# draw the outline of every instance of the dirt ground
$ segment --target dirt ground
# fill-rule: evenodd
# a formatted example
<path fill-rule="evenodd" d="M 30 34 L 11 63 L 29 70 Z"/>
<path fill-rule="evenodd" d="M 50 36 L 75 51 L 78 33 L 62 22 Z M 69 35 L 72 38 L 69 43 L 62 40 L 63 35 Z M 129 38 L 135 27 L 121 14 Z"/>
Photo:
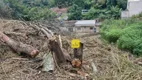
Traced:
<path fill-rule="evenodd" d="M 52 73 L 48 72 L 42 72 L 40 68 L 41 62 L 43 60 L 41 60 L 44 54 L 47 53 L 48 49 L 47 47 L 48 45 L 46 41 L 48 40 L 42 33 L 38 31 L 33 28 L 35 26 L 28 25 L 21 21 L 5 20 L 0 20 L 0 31 L 2 31 L 6 34 L 11 38 L 17 41 L 25 43 L 31 45 L 36 48 L 40 51 L 40 53 L 37 57 L 33 59 L 21 56 L 21 55 L 14 52 L 5 44 L 1 42 L 0 43 L 0 80 L 142 80 L 142 68 L 139 64 L 142 60 L 141 58 L 136 58 L 129 53 L 118 49 L 115 46 L 106 44 L 106 43 L 101 41 L 101 38 L 99 34 L 92 34 L 88 35 L 80 34 L 74 34 L 71 36 L 62 36 L 62 38 L 66 39 L 69 41 L 74 38 L 75 38 L 75 36 L 83 42 L 85 46 L 84 48 L 83 61 L 82 71 L 85 75 L 81 75 L 69 72 L 68 73 L 68 69 L 65 74 L 61 73 L 56 70 Z M 94 69 L 92 65 L 92 63 L 94 63 L 97 69 L 97 71 L 93 71 Z M 72 49 L 68 49 L 69 53 L 72 53 Z M 88 77 L 90 78 L 86 78 L 86 75 Z M 19 34 L 14 34 L 17 33 Z"/>

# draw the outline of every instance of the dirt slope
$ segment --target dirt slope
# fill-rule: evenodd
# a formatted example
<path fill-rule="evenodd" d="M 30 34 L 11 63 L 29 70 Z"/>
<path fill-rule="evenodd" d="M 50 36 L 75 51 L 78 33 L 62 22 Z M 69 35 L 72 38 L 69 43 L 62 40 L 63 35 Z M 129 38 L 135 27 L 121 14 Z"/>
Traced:
<path fill-rule="evenodd" d="M 41 63 L 40 59 L 42 59 L 43 54 L 48 50 L 47 45 L 46 39 L 43 34 L 37 31 L 30 26 L 20 21 L 14 21 L 0 20 L 0 31 L 3 31 L 9 36 L 13 39 L 24 43 L 29 44 L 40 50 L 40 54 L 34 59 L 25 58 L 11 51 L 11 49 L 4 44 L 5 43 L 0 42 L 0 80 L 86 80 L 83 78 L 81 79 L 81 77 L 77 75 L 70 75 L 68 71 L 65 75 L 56 71 L 55 72 L 51 74 L 52 73 L 41 72 L 39 68 L 39 67 Z M 84 55 L 83 72 L 87 74 L 90 79 L 97 80 L 141 80 L 142 78 L 142 67 L 134 63 L 136 62 L 140 62 L 141 58 L 138 59 L 126 52 L 118 50 L 116 47 L 110 45 L 104 44 L 101 40 L 99 35 L 94 35 L 96 34 L 90 35 L 85 35 L 87 36 L 80 34 L 74 34 L 72 38 L 72 36 L 64 36 L 62 37 L 69 40 L 67 41 L 69 41 L 76 36 L 79 39 L 84 42 L 85 45 L 84 50 Z M 95 64 L 97 68 L 97 72 L 93 73 L 93 69 L 91 65 L 93 63 Z M 72 49 L 68 49 L 71 53 L 72 53 Z M 20 34 L 14 34 L 16 33 L 14 32 L 18 33 Z M 63 45 L 66 46 L 68 45 Z"/>

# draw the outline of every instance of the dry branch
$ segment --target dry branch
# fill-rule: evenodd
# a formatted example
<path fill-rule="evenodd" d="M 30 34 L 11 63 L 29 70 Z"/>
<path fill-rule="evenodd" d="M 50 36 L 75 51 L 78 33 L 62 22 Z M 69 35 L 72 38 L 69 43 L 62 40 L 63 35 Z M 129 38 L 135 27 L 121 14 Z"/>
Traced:
<path fill-rule="evenodd" d="M 4 34 L 8 35 L 12 35 L 21 36 L 26 36 L 26 34 L 14 32 L 4 32 Z"/>
<path fill-rule="evenodd" d="M 17 42 L 10 38 L 6 35 L 4 33 L 0 32 L 0 40 L 7 44 L 8 46 L 18 53 L 26 54 L 32 57 L 36 57 L 34 56 L 38 55 L 39 51 L 38 53 L 38 50 L 29 45 L 21 43 L 22 42 Z"/>
<path fill-rule="evenodd" d="M 51 38 L 51 35 L 43 28 L 41 28 L 41 31 L 48 37 L 46 38 Z"/>
<path fill-rule="evenodd" d="M 45 30 L 52 36 L 53 36 L 53 32 L 50 30 L 44 27 Z"/>

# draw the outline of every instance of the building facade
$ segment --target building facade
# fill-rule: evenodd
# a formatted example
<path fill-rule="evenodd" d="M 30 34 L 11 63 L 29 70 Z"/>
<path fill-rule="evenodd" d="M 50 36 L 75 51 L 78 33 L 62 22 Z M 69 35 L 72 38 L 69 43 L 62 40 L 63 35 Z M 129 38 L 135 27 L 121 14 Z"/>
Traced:
<path fill-rule="evenodd" d="M 66 31 L 78 33 L 95 33 L 99 32 L 99 26 L 101 25 L 98 20 L 79 20 L 75 21 L 65 21 L 64 23 L 65 27 L 61 27 L 59 28 L 63 31 Z"/>
<path fill-rule="evenodd" d="M 142 11 L 142 0 L 128 0 L 127 6 L 127 10 L 121 12 L 121 18 L 128 18 L 133 16 L 134 15 L 140 14 Z"/>
<path fill-rule="evenodd" d="M 74 32 L 83 33 L 95 33 L 99 30 L 97 29 L 98 27 L 96 25 L 96 20 L 80 20 L 75 23 Z"/>

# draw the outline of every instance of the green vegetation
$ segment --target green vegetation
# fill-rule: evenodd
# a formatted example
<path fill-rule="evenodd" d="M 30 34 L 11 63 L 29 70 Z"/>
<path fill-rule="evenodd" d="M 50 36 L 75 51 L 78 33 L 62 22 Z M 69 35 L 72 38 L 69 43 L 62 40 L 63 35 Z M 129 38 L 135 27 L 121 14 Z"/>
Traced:
<path fill-rule="evenodd" d="M 78 0 L 73 0 L 74 4 L 79 5 L 77 6 L 83 9 L 88 9 L 89 11 L 87 13 L 82 15 L 81 19 L 93 19 L 97 18 L 102 19 L 118 19 L 120 18 L 120 14 L 121 10 L 125 10 L 127 5 L 127 0 L 82 0 L 81 4 L 77 3 L 80 1 Z M 77 12 L 73 12 L 70 14 L 74 14 Z M 75 19 L 73 18 L 68 18 L 71 19 Z M 72 6 L 71 8 L 73 8 Z"/>
<path fill-rule="evenodd" d="M 53 19 L 55 16 L 55 14 L 48 9 L 50 8 L 55 7 L 64 8 L 65 7 L 69 8 L 68 11 L 69 16 L 69 20 L 84 19 L 93 19 L 97 18 L 102 19 L 119 19 L 120 17 L 120 11 L 126 9 L 127 0 L 1 0 L 0 3 L 0 10 L 1 10 L 0 14 L 2 17 L 6 17 L 11 18 L 11 17 L 17 19 L 22 19 L 27 21 L 36 20 L 42 20 Z M 82 15 L 82 11 L 83 9 L 87 9 L 88 11 L 87 13 L 83 14 Z M 4 15 L 5 14 L 7 15 Z"/>
<path fill-rule="evenodd" d="M 71 20 L 73 19 L 74 20 L 80 20 L 82 16 L 81 15 L 81 9 L 82 8 L 78 7 L 78 5 L 74 4 L 73 6 L 68 9 L 68 14 L 69 12 L 68 19 Z"/>
<path fill-rule="evenodd" d="M 0 14 L 4 17 L 11 17 L 17 19 L 22 19 L 27 21 L 36 20 L 42 20 L 53 19 L 51 18 L 55 17 L 55 13 L 51 12 L 48 8 L 52 6 L 54 2 L 52 0 L 46 1 L 48 0 L 2 0 L 0 4 L 4 4 L 2 5 L 0 5 L 1 14 L 0 12 Z M 9 14 L 4 16 L 2 15 L 4 14 L 6 14 L 4 13 Z M 50 6 L 49 4 L 50 2 Z"/>
<path fill-rule="evenodd" d="M 3 1 L 0 1 L 0 17 L 3 18 L 11 18 L 12 14 L 11 15 L 12 11 L 9 7 L 5 5 Z"/>
<path fill-rule="evenodd" d="M 116 43 L 118 47 L 119 48 L 125 50 L 127 50 L 133 53 L 134 54 L 139 56 L 142 55 L 142 23 L 139 19 L 133 18 L 132 19 L 126 20 L 105 20 L 102 26 L 101 27 L 101 34 L 104 39 L 111 43 Z"/>

